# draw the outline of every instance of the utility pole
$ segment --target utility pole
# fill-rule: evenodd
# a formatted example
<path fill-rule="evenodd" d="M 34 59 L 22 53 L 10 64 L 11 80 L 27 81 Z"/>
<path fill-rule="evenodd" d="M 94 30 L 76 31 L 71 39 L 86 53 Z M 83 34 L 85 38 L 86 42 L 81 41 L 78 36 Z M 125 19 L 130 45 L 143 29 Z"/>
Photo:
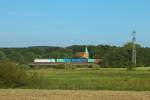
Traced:
<path fill-rule="evenodd" d="M 133 30 L 132 35 L 132 67 L 135 68 L 136 66 L 136 32 L 137 31 Z"/>

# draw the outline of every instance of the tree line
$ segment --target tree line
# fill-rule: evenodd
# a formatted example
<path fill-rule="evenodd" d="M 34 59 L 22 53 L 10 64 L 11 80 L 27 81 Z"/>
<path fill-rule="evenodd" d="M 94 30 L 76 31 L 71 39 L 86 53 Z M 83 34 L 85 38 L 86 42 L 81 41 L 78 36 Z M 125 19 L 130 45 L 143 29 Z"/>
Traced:
<path fill-rule="evenodd" d="M 22 48 L 0 48 L 0 60 L 3 60 L 8 59 L 14 62 L 16 62 L 22 64 L 28 64 L 33 62 L 35 58 L 47 59 L 50 58 L 79 58 L 78 53 L 80 52 L 84 52 L 85 48 L 85 46 L 83 45 L 73 45 L 63 48 L 65 47 L 61 47 L 43 46 L 38 46 Z M 92 45 L 88 45 L 88 49 L 90 54 L 90 58 L 98 58 L 102 59 L 101 66 L 102 67 L 124 67 L 131 66 L 132 50 L 132 43 L 128 43 L 122 46 L 103 45 L 96 45 L 98 46 Z M 146 47 L 143 47 L 138 44 L 136 44 L 137 52 L 137 66 L 142 67 L 146 67 L 150 66 L 150 48 Z"/>

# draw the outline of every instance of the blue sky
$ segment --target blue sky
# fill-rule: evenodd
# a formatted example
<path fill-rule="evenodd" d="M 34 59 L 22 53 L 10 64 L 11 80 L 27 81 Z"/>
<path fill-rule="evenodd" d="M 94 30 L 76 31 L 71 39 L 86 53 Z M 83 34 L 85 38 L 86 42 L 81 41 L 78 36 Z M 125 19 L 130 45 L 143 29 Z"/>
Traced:
<path fill-rule="evenodd" d="M 122 45 L 127 42 L 131 40 L 131 33 L 134 26 L 137 32 L 137 42 L 144 46 L 150 46 L 150 0 L 0 0 L 0 47 L 21 47 L 42 45 L 53 46 L 67 46 L 75 44 L 95 44 L 93 45 L 101 44 Z"/>

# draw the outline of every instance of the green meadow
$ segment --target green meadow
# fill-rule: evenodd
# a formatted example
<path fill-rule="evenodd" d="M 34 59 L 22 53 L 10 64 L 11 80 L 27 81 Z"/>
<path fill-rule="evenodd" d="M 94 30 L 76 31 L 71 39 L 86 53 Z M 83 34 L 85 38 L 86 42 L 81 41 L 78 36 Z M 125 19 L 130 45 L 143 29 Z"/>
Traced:
<path fill-rule="evenodd" d="M 72 69 L 65 70 L 67 69 L 56 69 L 50 68 L 36 69 L 32 69 L 28 70 L 28 73 L 33 74 L 33 73 L 44 78 L 40 81 L 43 81 L 43 84 L 39 84 L 42 86 L 36 86 L 37 83 L 34 83 L 33 84 L 31 88 L 51 89 L 73 90 L 109 90 L 122 91 L 126 90 L 133 91 L 150 91 L 150 67 L 138 67 L 140 68 L 136 68 L 136 70 L 132 71 L 127 71 L 126 68 L 101 68 L 97 69 L 85 68 L 78 68 L 71 70 Z M 44 81 L 43 80 L 46 80 L 46 82 Z"/>

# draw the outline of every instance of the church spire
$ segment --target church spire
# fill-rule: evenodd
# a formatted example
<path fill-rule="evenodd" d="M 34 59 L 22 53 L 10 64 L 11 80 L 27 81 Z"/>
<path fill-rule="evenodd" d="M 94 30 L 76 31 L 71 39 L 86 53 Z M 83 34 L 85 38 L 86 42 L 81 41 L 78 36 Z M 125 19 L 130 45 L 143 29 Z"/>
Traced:
<path fill-rule="evenodd" d="M 89 54 L 87 46 L 86 46 L 85 50 L 84 55 L 83 57 L 88 59 L 89 58 Z"/>

